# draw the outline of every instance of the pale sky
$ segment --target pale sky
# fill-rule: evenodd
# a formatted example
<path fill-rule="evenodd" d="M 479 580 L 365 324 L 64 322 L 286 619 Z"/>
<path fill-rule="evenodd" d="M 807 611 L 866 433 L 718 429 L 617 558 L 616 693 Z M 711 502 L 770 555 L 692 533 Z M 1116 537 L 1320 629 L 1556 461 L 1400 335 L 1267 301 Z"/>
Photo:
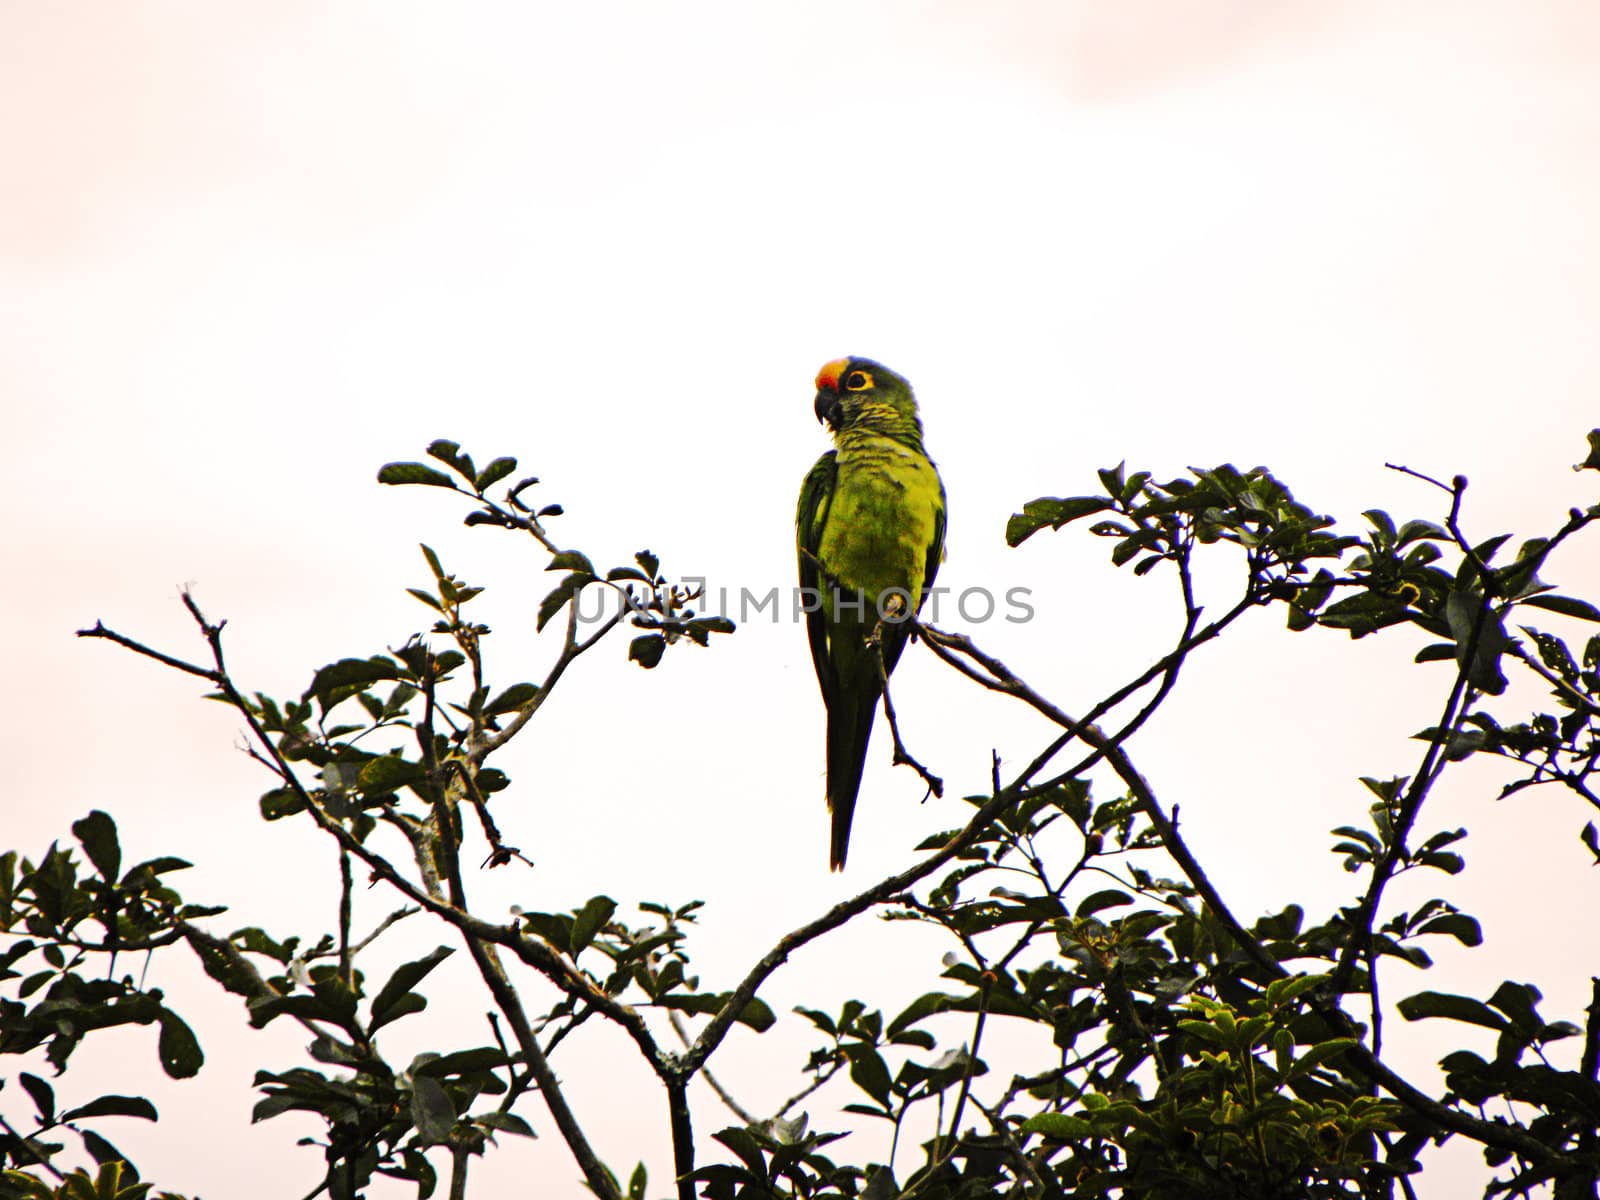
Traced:
<path fill-rule="evenodd" d="M 502 683 L 540 676 L 552 650 L 532 634 L 543 564 L 510 537 L 463 528 L 447 496 L 379 488 L 375 469 L 448 435 L 480 457 L 513 453 L 567 509 L 556 535 L 609 565 L 648 544 L 670 572 L 761 591 L 791 580 L 793 496 L 826 439 L 810 412 L 816 367 L 845 353 L 877 357 L 912 379 L 950 497 L 948 585 L 1034 589 L 1036 620 L 969 631 L 1075 711 L 1158 655 L 1178 623 L 1168 586 L 1113 570 L 1101 544 L 1070 530 L 1006 550 L 1004 519 L 1032 496 L 1093 491 L 1096 466 L 1270 465 L 1306 503 L 1355 523 L 1362 507 L 1439 518 L 1438 497 L 1383 462 L 1472 479 L 1465 517 L 1475 535 L 1547 533 L 1595 484 L 1569 470 L 1600 417 L 1600 16 L 1588 2 L 1004 3 L 45 4 L 0 2 L 0 379 L 14 451 L 5 478 L 3 613 L 15 669 L 0 728 L 11 776 L 1 846 L 36 855 L 94 806 L 118 817 L 129 861 L 171 851 L 192 859 L 185 896 L 233 906 L 216 924 L 312 934 L 330 926 L 332 852 L 309 828 L 255 817 L 266 777 L 238 752 L 239 723 L 186 680 L 71 632 L 98 619 L 180 654 L 200 654 L 176 595 L 182 583 L 227 627 L 233 671 L 249 688 L 296 695 L 324 661 L 398 644 L 423 618 L 402 588 L 424 581 L 423 539 L 485 596 Z M 539 867 L 471 881 L 486 916 L 586 899 L 709 901 L 693 952 L 707 987 L 727 987 L 783 933 L 898 866 L 922 835 L 958 822 L 959 802 L 929 802 L 876 738 L 844 878 L 827 875 L 820 706 L 800 627 L 759 618 L 709 651 L 677 650 L 651 675 L 624 662 L 625 638 L 589 657 L 504 765 L 517 777 L 499 821 Z M 1241 913 L 1335 903 L 1349 888 L 1326 831 L 1364 818 L 1362 776 L 1409 773 L 1443 692 L 1443 669 L 1408 666 L 1420 637 L 1289 636 L 1269 614 L 1203 658 L 1134 752 Z M 1594 881 L 1575 833 L 1592 814 L 1553 792 L 1492 804 L 1500 776 L 1477 763 L 1441 792 L 1423 825 L 1473 824 L 1465 875 L 1393 888 L 1397 906 L 1443 894 L 1482 918 L 1489 945 L 1385 986 L 1486 993 L 1505 977 L 1540 982 L 1548 1017 L 1579 1017 L 1597 936 L 1546 914 L 1594 908 Z M 196 1081 L 148 1081 L 165 1120 L 102 1124 L 162 1186 L 215 1197 L 303 1196 L 320 1174 L 297 1117 L 248 1126 L 251 1069 L 300 1061 L 297 1030 L 245 1033 L 239 1007 L 175 955 L 152 967 L 210 1056 Z M 895 677 L 906 734 L 957 794 L 983 787 L 991 745 L 1016 759 L 1036 747 L 1040 731 L 913 650 Z M 602 1155 L 621 1174 L 645 1156 L 658 1194 L 668 1186 L 664 1103 L 629 1047 L 590 1024 L 556 1063 Z M 797 956 L 766 993 L 776 1011 L 859 995 L 889 1011 L 936 984 L 938 942 L 901 952 L 874 921 Z M 812 1041 L 793 1024 L 731 1044 L 719 1074 L 763 1112 L 788 1095 Z M 585 1195 L 559 1135 L 533 1103 L 540 1140 L 491 1154 L 475 1187 L 538 1179 L 544 1196 Z M 396 1048 L 484 1037 L 483 1004 L 464 977 L 393 1034 Z M 153 1069 L 154 1033 L 142 1029 L 76 1058 L 62 1097 L 135 1090 L 111 1052 Z M 1405 1070 L 1425 1088 L 1459 1029 L 1388 1024 Z M 1423 1195 L 1464 1195 L 1484 1177 L 1475 1151 L 1447 1145 Z M 1572 591 L 1600 591 L 1593 552 L 1579 547 L 1544 574 Z M 450 938 L 417 926 L 395 936 L 368 976 Z M 851 1098 L 840 1084 L 818 1097 L 813 1127 Z M 701 1092 L 700 1140 L 728 1121 Z"/>

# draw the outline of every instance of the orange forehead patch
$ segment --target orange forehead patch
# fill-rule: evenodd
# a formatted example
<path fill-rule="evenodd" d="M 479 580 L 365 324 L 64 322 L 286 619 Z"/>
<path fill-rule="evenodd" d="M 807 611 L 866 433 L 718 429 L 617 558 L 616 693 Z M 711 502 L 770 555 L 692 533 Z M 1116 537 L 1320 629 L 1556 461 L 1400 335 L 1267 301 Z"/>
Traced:
<path fill-rule="evenodd" d="M 818 373 L 815 383 L 818 390 L 837 390 L 839 380 L 851 361 L 848 357 L 826 363 Z"/>

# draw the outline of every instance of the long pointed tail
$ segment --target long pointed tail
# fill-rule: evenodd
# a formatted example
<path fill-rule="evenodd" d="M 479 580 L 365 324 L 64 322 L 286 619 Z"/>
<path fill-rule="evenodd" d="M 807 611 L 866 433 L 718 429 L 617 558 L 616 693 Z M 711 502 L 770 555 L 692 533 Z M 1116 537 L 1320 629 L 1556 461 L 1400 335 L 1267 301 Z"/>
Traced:
<path fill-rule="evenodd" d="M 830 869 L 841 870 L 845 864 L 853 815 L 878 701 L 878 689 L 871 689 L 864 695 L 856 695 L 847 700 L 841 698 L 829 709 L 827 725 L 827 800 L 832 819 Z"/>

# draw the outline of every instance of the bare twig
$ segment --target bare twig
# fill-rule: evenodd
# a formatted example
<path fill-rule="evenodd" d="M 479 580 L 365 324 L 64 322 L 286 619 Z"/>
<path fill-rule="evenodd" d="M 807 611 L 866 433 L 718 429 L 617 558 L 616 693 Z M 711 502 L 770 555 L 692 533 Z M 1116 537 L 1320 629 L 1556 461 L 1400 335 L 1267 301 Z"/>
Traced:
<path fill-rule="evenodd" d="M 388 928 L 399 921 L 420 911 L 417 907 L 408 905 L 392 912 L 381 921 L 368 936 L 355 944 L 351 949 L 352 956 L 370 945 Z"/>
<path fill-rule="evenodd" d="M 196 665 L 163 653 L 112 630 L 98 621 L 92 628 L 78 630 L 76 636 L 86 638 L 102 638 L 113 642 L 140 655 L 150 658 L 183 673 L 194 675 L 214 683 L 221 682 L 215 670 Z"/>
<path fill-rule="evenodd" d="M 475 738 L 465 754 L 475 765 L 506 744 L 523 729 L 542 706 L 553 688 L 570 665 L 622 620 L 626 612 L 625 608 L 608 618 L 594 634 L 581 641 L 577 638 L 578 610 L 577 597 L 570 601 L 562 649 L 536 693 L 517 713 L 507 726 L 499 732 Z"/>
<path fill-rule="evenodd" d="M 757 1124 L 759 1119 L 742 1106 L 732 1094 L 726 1090 L 708 1068 L 702 1068 L 700 1073 L 708 1085 L 728 1109 L 747 1126 Z M 677 1011 L 668 1009 L 667 1013 L 670 1024 L 680 1041 L 686 1048 L 692 1045 L 692 1038 Z"/>
<path fill-rule="evenodd" d="M 968 1098 L 987 1021 L 991 986 L 990 979 L 986 978 L 981 991 L 970 1048 L 967 1054 L 957 1098 L 950 1121 L 948 1134 L 952 1151 L 958 1142 L 960 1124 Z"/>
<path fill-rule="evenodd" d="M 481 865 L 488 867 L 499 867 L 517 858 L 530 867 L 534 866 L 533 862 L 517 848 L 505 845 L 502 834 L 491 816 L 487 800 L 478 785 L 467 763 L 459 758 L 452 758 L 449 763 L 459 783 L 477 812 L 482 830 L 492 850 Z"/>
<path fill-rule="evenodd" d="M 834 1077 L 842 1067 L 842 1060 L 835 1060 L 826 1068 L 818 1071 L 817 1076 L 813 1081 L 787 1099 L 774 1113 L 774 1119 L 782 1119 L 788 1111 L 818 1090 Z"/>
<path fill-rule="evenodd" d="M 64 1181 L 65 1177 L 49 1160 L 35 1152 L 28 1144 L 27 1140 L 2 1116 L 0 1116 L 0 1125 L 14 1141 L 16 1145 L 26 1152 L 33 1158 L 36 1165 L 43 1167 L 45 1171 L 59 1181 Z"/>
<path fill-rule="evenodd" d="M 1505 652 L 1521 662 L 1547 682 L 1559 693 L 1576 707 L 1592 715 L 1600 716 L 1600 704 L 1597 704 L 1584 693 L 1562 678 L 1525 650 L 1520 644 L 1515 644 Z"/>
<path fill-rule="evenodd" d="M 350 933 L 353 883 L 349 852 L 341 848 L 339 854 L 341 888 L 339 906 L 339 939 L 338 948 L 340 977 L 353 994 L 353 955 L 350 943 Z"/>
<path fill-rule="evenodd" d="M 919 774 L 930 793 L 936 797 L 943 797 L 943 781 L 928 771 L 906 748 L 900 732 L 888 682 L 888 674 L 884 660 L 882 639 L 883 625 L 881 620 L 868 640 L 880 682 L 883 708 L 893 741 L 893 765 L 909 765 Z"/>

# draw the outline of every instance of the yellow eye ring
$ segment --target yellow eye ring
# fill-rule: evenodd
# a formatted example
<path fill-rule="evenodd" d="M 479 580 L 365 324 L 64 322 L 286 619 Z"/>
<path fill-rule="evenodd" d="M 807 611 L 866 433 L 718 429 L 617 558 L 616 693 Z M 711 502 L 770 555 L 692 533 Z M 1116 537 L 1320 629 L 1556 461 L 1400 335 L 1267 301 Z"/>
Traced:
<path fill-rule="evenodd" d="M 856 391 L 869 390 L 873 385 L 872 377 L 868 372 L 857 370 L 852 372 L 844 379 L 844 386 L 847 390 Z"/>

